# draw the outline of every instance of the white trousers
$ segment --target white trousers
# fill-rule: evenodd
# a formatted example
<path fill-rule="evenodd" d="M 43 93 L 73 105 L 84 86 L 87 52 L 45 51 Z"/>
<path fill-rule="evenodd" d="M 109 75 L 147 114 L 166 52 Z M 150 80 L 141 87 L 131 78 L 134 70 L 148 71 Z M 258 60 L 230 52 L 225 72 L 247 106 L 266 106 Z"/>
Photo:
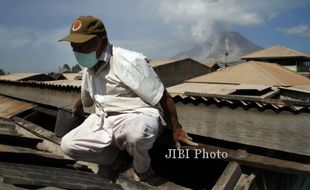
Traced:
<path fill-rule="evenodd" d="M 105 118 L 92 113 L 81 125 L 71 131 L 62 138 L 61 147 L 63 152 L 74 159 L 106 165 L 111 165 L 116 158 L 120 150 L 126 149 L 133 158 L 133 168 L 139 173 L 143 173 L 149 168 L 151 160 L 148 152 L 152 147 L 158 135 L 159 129 L 159 119 L 157 120 L 141 113 L 128 113 Z"/>

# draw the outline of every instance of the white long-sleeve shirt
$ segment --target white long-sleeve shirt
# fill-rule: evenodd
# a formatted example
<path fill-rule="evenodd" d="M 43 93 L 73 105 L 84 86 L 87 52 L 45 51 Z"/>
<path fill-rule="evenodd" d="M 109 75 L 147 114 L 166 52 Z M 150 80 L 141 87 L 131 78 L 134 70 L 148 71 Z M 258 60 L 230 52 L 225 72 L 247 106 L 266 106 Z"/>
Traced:
<path fill-rule="evenodd" d="M 83 75 L 81 91 L 83 105 L 86 105 L 93 101 L 96 106 L 96 114 L 104 114 L 107 112 L 139 112 L 157 119 L 161 119 L 162 125 L 166 125 L 163 119 L 163 114 L 159 103 L 164 91 L 164 87 L 161 81 L 148 62 L 143 54 L 108 45 L 107 51 L 111 54 L 111 57 L 107 64 L 100 67 L 95 74 L 91 69 L 85 69 Z M 89 100 L 90 97 L 92 101 Z"/>

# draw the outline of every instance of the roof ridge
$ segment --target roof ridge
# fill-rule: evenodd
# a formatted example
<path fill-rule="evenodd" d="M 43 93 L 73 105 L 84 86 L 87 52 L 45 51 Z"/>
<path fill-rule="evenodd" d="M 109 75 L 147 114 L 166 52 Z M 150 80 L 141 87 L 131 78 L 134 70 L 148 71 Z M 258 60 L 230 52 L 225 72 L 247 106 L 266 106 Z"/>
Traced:
<path fill-rule="evenodd" d="M 279 48 L 281 48 L 288 51 L 302 56 L 306 56 L 304 53 L 290 48 L 280 45 L 279 44 Z"/>
<path fill-rule="evenodd" d="M 284 85 L 278 80 L 277 79 L 277 78 L 272 75 L 264 70 L 260 65 L 259 66 L 257 62 L 252 62 L 253 65 L 268 76 L 274 81 L 280 85 Z M 266 63 L 261 63 L 264 64 Z"/>

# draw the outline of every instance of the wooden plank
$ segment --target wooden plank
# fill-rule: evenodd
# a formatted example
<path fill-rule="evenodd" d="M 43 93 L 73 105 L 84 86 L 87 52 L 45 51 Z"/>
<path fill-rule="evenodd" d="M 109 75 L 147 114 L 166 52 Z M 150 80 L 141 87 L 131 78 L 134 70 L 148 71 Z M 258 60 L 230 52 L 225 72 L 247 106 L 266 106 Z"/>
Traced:
<path fill-rule="evenodd" d="M 34 104 L 22 101 L 7 97 L 0 95 L 1 99 L 0 100 L 1 107 L 0 108 L 0 117 L 9 118 L 10 118 L 20 113 L 29 109 L 31 109 L 36 106 Z"/>
<path fill-rule="evenodd" d="M 40 179 L 39 175 L 33 178 L 31 178 L 24 176 L 19 176 L 5 175 L 3 176 L 4 180 L 2 180 L 6 183 L 10 183 L 16 185 L 22 185 L 41 186 L 48 187 L 48 186 L 77 190 L 119 190 L 123 189 L 120 185 L 112 183 L 107 183 L 98 185 L 92 184 L 83 184 L 78 181 L 80 180 L 70 181 L 65 181 L 60 179 L 56 179 L 56 180 L 51 178 L 49 179 Z"/>
<path fill-rule="evenodd" d="M 72 160 L 66 159 L 62 157 L 58 156 L 55 155 L 50 153 L 38 151 L 30 148 L 16 146 L 2 145 L 0 143 L 0 154 L 3 153 L 15 153 L 20 154 L 21 157 L 23 153 L 24 154 L 31 154 L 39 156 L 43 158 L 48 158 L 53 159 L 66 161 L 70 163 L 72 162 Z M 4 159 L 5 158 L 0 158 L 0 160 Z"/>
<path fill-rule="evenodd" d="M 1 144 L 5 144 L 17 146 L 28 147 L 34 147 L 39 143 L 43 142 L 43 140 L 38 138 L 23 137 L 17 134 L 4 134 L 0 133 L 0 142 Z"/>
<path fill-rule="evenodd" d="M 224 160 L 230 161 L 234 161 L 241 165 L 249 166 L 251 167 L 264 169 L 285 173 L 299 175 L 310 176 L 310 164 L 296 162 L 279 159 L 250 153 L 238 151 L 221 147 L 208 145 L 200 143 L 198 147 L 188 146 L 182 146 L 182 148 L 187 149 L 193 150 L 194 151 L 198 149 L 205 150 L 203 151 L 210 152 L 216 152 L 218 151 L 222 153 L 224 152 L 227 153 L 227 158 L 223 159 Z"/>
<path fill-rule="evenodd" d="M 13 135 L 17 136 L 18 135 L 16 131 L 15 130 L 15 126 L 14 128 L 10 127 L 0 127 L 0 134 Z"/>
<path fill-rule="evenodd" d="M 218 180 L 212 189 L 213 190 L 232 190 L 235 186 L 239 179 L 242 173 L 239 164 L 235 162 L 229 162 L 227 166 Z"/>
<path fill-rule="evenodd" d="M 15 124 L 13 120 L 1 117 L 0 118 L 0 126 L 3 127 L 14 126 Z"/>
<path fill-rule="evenodd" d="M 76 172 L 75 170 L 65 169 L 60 170 L 60 168 L 55 168 L 61 171 L 54 170 L 54 168 L 50 167 L 42 167 L 41 169 L 37 169 L 21 170 L 22 169 L 17 167 L 17 168 L 10 169 L 6 168 L 0 168 L 0 175 L 5 176 L 9 176 L 7 175 L 14 176 L 26 176 L 30 178 L 37 178 L 38 175 L 42 179 L 47 179 L 52 178 L 66 181 L 70 181 L 78 180 L 79 182 L 88 183 L 92 183 L 96 180 L 98 180 L 97 184 L 101 184 L 110 183 L 112 182 L 108 180 L 95 175 L 91 175 L 91 173 L 88 173 L 84 172 L 83 175 L 79 173 L 79 174 L 74 173 Z M 28 167 L 33 167 L 33 165 L 28 165 Z"/>
<path fill-rule="evenodd" d="M 61 187 L 59 188 L 72 189 L 122 189 L 120 185 L 114 184 L 110 181 L 92 173 L 71 169 L 32 165 L 0 162 L 0 176 L 2 176 L 4 182 L 13 184 L 18 185 L 46 186 Z"/>
<path fill-rule="evenodd" d="M 43 113 L 50 116 L 57 117 L 58 111 L 42 107 L 37 106 L 37 108 L 36 106 L 33 110 L 37 112 Z"/>
<path fill-rule="evenodd" d="M 223 106 L 214 104 L 206 105 L 201 103 L 197 105 L 189 104 L 184 104 L 179 102 L 175 104 L 178 114 L 180 123 L 187 132 L 201 136 L 210 137 L 214 139 L 218 139 L 231 142 L 259 147 L 306 156 L 310 156 L 310 135 L 309 131 L 310 121 L 310 113 L 301 113 L 295 114 L 289 111 L 284 111 L 276 112 L 270 109 L 260 110 L 257 108 L 248 108 Z"/>
<path fill-rule="evenodd" d="M 255 176 L 256 175 L 252 174 L 249 176 L 245 174 L 242 174 L 240 177 L 240 178 L 235 186 L 233 190 L 249 190 L 252 183 L 255 177 Z"/>
<path fill-rule="evenodd" d="M 53 132 L 49 131 L 46 129 L 28 121 L 23 119 L 19 117 L 14 117 L 13 119 L 17 125 L 33 133 L 37 136 L 41 138 L 43 138 L 52 142 L 56 144 L 60 145 L 61 139 L 62 138 L 57 137 Z"/>

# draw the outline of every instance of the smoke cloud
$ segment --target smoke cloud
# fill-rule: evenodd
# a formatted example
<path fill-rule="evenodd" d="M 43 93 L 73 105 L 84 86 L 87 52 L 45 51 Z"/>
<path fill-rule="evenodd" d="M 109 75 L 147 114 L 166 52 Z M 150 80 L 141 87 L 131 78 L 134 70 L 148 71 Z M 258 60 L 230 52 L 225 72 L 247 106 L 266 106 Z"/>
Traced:
<path fill-rule="evenodd" d="M 185 42 L 202 43 L 206 41 L 215 33 L 223 31 L 230 30 L 234 27 L 238 26 L 249 27 L 261 25 L 266 22 L 278 16 L 284 10 L 298 5 L 299 1 L 281 0 L 276 0 L 272 1 L 266 0 L 257 1 L 237 0 L 190 0 L 192 1 L 184 0 L 162 0 L 159 7 L 160 13 L 166 23 L 171 24 L 174 29 L 174 34 L 176 38 Z"/>

